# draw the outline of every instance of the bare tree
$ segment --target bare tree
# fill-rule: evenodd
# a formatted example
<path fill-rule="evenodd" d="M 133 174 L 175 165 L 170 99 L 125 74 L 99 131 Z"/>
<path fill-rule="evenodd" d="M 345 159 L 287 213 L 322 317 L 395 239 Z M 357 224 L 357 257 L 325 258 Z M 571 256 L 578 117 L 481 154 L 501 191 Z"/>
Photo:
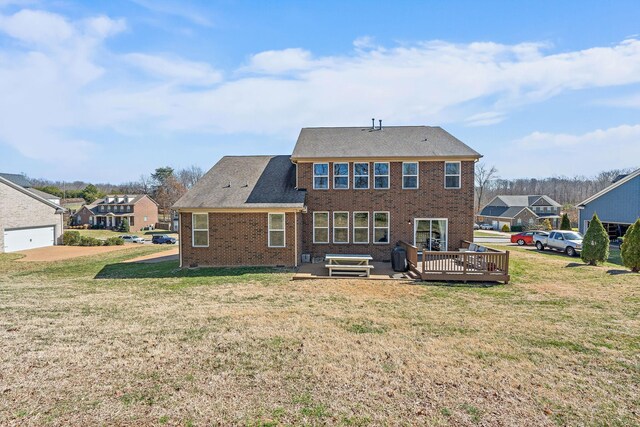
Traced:
<path fill-rule="evenodd" d="M 199 166 L 193 165 L 187 168 L 179 170 L 176 175 L 178 180 L 185 188 L 189 189 L 204 175 L 202 170 Z"/>
<path fill-rule="evenodd" d="M 188 190 L 176 179 L 174 175 L 169 175 L 164 180 L 162 184 L 156 188 L 154 195 L 160 209 L 159 209 L 165 221 L 169 218 L 170 209 L 173 204 Z"/>
<path fill-rule="evenodd" d="M 151 187 L 150 178 L 143 174 L 140 177 L 140 184 L 141 190 L 143 194 L 149 194 L 151 191 Z"/>
<path fill-rule="evenodd" d="M 480 161 L 475 167 L 475 183 L 477 199 L 477 212 L 481 209 L 482 205 L 483 197 L 486 191 L 492 180 L 498 179 L 497 172 L 497 168 L 494 166 L 489 167 Z"/>

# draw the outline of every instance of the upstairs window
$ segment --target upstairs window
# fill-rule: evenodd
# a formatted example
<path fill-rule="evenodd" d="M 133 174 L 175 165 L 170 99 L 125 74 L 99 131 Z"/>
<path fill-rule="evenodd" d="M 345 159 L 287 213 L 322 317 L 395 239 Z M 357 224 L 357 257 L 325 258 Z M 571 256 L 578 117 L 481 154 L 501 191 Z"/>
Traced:
<path fill-rule="evenodd" d="M 405 162 L 402 164 L 403 172 L 403 189 L 418 189 L 418 162 Z"/>
<path fill-rule="evenodd" d="M 329 243 L 329 212 L 313 212 L 313 243 Z"/>
<path fill-rule="evenodd" d="M 313 163 L 313 189 L 328 189 L 329 187 L 328 183 L 329 175 L 329 163 Z"/>
<path fill-rule="evenodd" d="M 127 212 L 131 212 L 131 205 L 127 205 Z"/>
<path fill-rule="evenodd" d="M 333 178 L 334 182 L 333 189 L 349 189 L 349 163 L 334 163 L 333 166 L 334 171 L 333 172 Z"/>
<path fill-rule="evenodd" d="M 192 247 L 208 247 L 209 245 L 208 215 L 207 213 L 192 213 Z M 146 216 L 145 219 L 146 222 Z"/>
<path fill-rule="evenodd" d="M 460 172 L 461 166 L 460 162 L 445 162 L 445 189 L 460 189 Z"/>
<path fill-rule="evenodd" d="M 374 189 L 389 189 L 389 163 L 383 162 L 375 162 L 374 165 Z"/>
<path fill-rule="evenodd" d="M 354 163 L 354 189 L 369 189 L 369 163 Z"/>
<path fill-rule="evenodd" d="M 285 213 L 278 213 L 276 214 L 268 214 L 268 247 L 278 248 L 285 247 Z"/>

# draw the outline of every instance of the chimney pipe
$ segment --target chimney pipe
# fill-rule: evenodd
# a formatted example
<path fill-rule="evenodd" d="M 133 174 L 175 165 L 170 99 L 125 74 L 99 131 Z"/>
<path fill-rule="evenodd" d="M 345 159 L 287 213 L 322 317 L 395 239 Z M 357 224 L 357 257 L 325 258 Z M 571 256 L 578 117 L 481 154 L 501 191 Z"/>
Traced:
<path fill-rule="evenodd" d="M 379 130 L 382 130 L 382 120 L 379 120 Z"/>
<path fill-rule="evenodd" d="M 372 130 L 376 129 L 375 128 L 375 118 L 372 118 Z"/>

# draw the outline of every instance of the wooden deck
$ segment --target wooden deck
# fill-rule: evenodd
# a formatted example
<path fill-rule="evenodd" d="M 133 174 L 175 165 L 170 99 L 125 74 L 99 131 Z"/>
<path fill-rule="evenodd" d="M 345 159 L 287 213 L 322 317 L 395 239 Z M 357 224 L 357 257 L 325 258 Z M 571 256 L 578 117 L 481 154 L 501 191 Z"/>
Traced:
<path fill-rule="evenodd" d="M 425 281 L 459 281 L 463 282 L 474 281 L 487 282 L 491 281 L 508 283 L 510 279 L 509 272 L 509 252 L 485 248 L 483 252 L 451 251 L 419 251 L 416 247 L 405 242 L 400 242 L 407 252 L 407 260 L 411 271 Z M 471 242 L 463 241 L 461 246 L 467 249 Z"/>

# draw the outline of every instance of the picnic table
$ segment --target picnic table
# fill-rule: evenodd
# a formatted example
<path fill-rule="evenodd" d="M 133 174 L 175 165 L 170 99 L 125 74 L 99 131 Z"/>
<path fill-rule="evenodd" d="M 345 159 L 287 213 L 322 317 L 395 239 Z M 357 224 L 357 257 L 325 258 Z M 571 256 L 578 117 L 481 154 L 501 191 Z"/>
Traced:
<path fill-rule="evenodd" d="M 370 270 L 375 267 L 368 263 L 374 259 L 370 255 L 354 254 L 327 254 L 324 259 L 328 262 L 325 266 L 329 271 L 329 276 L 333 276 L 333 274 L 352 275 L 365 275 L 365 277 L 370 277 Z"/>

